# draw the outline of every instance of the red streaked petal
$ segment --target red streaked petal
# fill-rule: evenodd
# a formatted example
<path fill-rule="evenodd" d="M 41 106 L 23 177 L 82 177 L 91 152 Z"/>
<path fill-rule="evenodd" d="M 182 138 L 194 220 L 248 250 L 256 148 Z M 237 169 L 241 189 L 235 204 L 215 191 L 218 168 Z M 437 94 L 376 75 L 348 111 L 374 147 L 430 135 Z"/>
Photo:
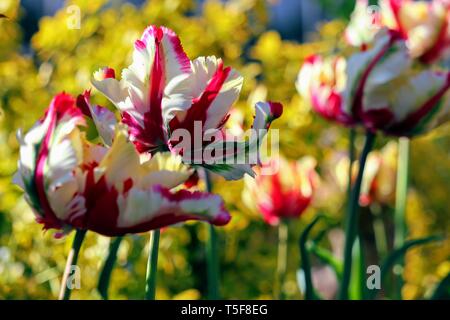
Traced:
<path fill-rule="evenodd" d="M 450 46 L 450 12 L 447 12 L 447 17 L 443 23 L 441 28 L 435 41 L 432 47 L 427 50 L 419 59 L 426 64 L 430 64 L 436 61 L 441 58 L 441 57 L 445 51 L 449 50 Z"/>
<path fill-rule="evenodd" d="M 103 141 L 107 145 L 111 145 L 113 140 L 115 127 L 117 123 L 116 117 L 113 112 L 106 108 L 99 105 L 93 107 L 90 102 L 90 90 L 86 90 L 83 94 L 78 95 L 76 102 L 76 106 L 81 110 L 84 115 L 93 120 L 95 126 L 99 135 Z"/>
<path fill-rule="evenodd" d="M 168 70 L 169 74 L 168 76 L 171 77 L 177 75 L 179 72 L 184 73 L 190 73 L 191 71 L 190 61 L 185 52 L 182 46 L 181 41 L 174 31 L 165 27 L 161 27 L 162 32 L 164 36 L 161 41 L 163 45 L 165 51 L 167 63 L 170 66 Z M 175 71 L 170 71 L 172 68 L 179 69 Z M 173 72 L 176 74 L 171 74 Z"/>
<path fill-rule="evenodd" d="M 420 122 L 423 119 L 435 108 L 450 88 L 450 72 L 447 72 L 446 75 L 447 79 L 445 84 L 429 99 L 419 108 L 414 112 L 408 115 L 404 120 L 400 122 L 395 124 L 387 129 L 388 133 L 396 135 L 409 135 L 413 130 Z"/>
<path fill-rule="evenodd" d="M 183 121 L 179 121 L 176 117 L 170 122 L 171 131 L 181 128 L 185 129 L 192 133 L 194 132 L 194 121 L 200 121 L 203 127 L 205 125 L 207 118 L 207 113 L 209 108 L 220 91 L 231 70 L 231 67 L 224 68 L 222 60 L 220 61 L 214 74 L 208 83 L 202 94 L 197 98 L 192 101 L 192 106 L 189 108 Z"/>
<path fill-rule="evenodd" d="M 115 78 L 115 70 L 111 68 L 107 67 L 106 66 L 103 70 L 103 74 L 105 79 L 110 78 Z"/>
<path fill-rule="evenodd" d="M 148 206 L 143 208 L 144 216 L 135 217 L 128 211 L 120 212 L 120 208 L 117 204 L 118 195 L 114 189 L 108 190 L 100 179 L 98 186 L 90 191 L 92 194 L 96 194 L 96 201 L 84 223 L 84 226 L 94 231 L 107 236 L 114 236 L 123 235 L 129 233 L 139 233 L 162 228 L 175 224 L 191 220 L 205 221 L 218 226 L 226 225 L 230 221 L 231 217 L 224 207 L 223 201 L 216 195 L 200 192 L 192 192 L 185 190 L 174 192 L 160 186 L 155 186 L 150 190 L 141 190 L 137 194 L 133 188 L 128 191 L 128 195 L 123 198 L 125 202 L 125 210 L 127 210 L 127 203 L 134 200 L 139 195 L 148 195 Z M 127 218 L 119 215 L 130 214 Z"/>
<path fill-rule="evenodd" d="M 366 69 L 363 73 L 356 91 L 355 96 L 353 101 L 352 110 L 353 114 L 360 117 L 362 112 L 363 106 L 363 95 L 366 82 L 370 75 L 372 71 L 376 66 L 377 64 L 383 57 L 393 45 L 395 42 L 402 38 L 398 33 L 392 30 L 389 30 L 389 40 L 384 47 L 378 53 L 375 57 L 369 64 Z"/>
<path fill-rule="evenodd" d="M 108 67 L 105 67 L 101 68 L 97 71 L 94 73 L 94 77 L 97 81 L 101 81 L 107 79 L 115 79 L 115 70 L 112 68 Z"/>
<path fill-rule="evenodd" d="M 150 151 L 167 143 L 167 128 L 168 123 L 174 115 L 175 110 L 188 109 L 192 97 L 188 95 L 188 88 L 186 80 L 191 70 L 190 61 L 183 50 L 180 39 L 173 31 L 164 27 L 150 26 L 145 29 L 140 40 L 135 41 L 135 50 L 133 65 L 126 69 L 125 80 L 131 86 L 130 91 L 131 98 L 130 105 L 121 110 L 124 121 L 131 126 L 130 134 L 141 152 Z"/>
<path fill-rule="evenodd" d="M 74 121 L 79 124 L 84 124 L 81 112 L 75 105 L 75 101 L 71 96 L 64 93 L 61 93 L 54 97 L 50 105 L 45 114 L 44 122 L 41 124 L 46 126 L 47 130 L 43 140 L 40 145 L 36 160 L 36 168 L 33 180 L 42 211 L 42 216 L 38 218 L 40 222 L 43 223 L 45 228 L 61 228 L 63 224 L 57 217 L 50 204 L 46 194 L 46 166 L 49 155 L 50 145 L 54 132 L 59 124 L 59 121 Z"/>

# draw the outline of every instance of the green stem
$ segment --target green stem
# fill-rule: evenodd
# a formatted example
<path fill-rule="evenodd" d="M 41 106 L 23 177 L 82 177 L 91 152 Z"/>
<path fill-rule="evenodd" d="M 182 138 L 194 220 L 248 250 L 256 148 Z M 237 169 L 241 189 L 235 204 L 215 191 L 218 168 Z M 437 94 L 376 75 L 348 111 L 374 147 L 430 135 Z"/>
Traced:
<path fill-rule="evenodd" d="M 397 171 L 396 202 L 395 207 L 395 227 L 394 246 L 399 247 L 403 245 L 405 241 L 406 237 L 406 232 L 405 215 L 407 198 L 408 184 L 409 158 L 410 142 L 409 138 L 400 138 L 399 141 L 398 162 Z"/>
<path fill-rule="evenodd" d="M 215 229 L 213 225 L 208 225 L 208 229 L 209 237 L 206 248 L 207 252 L 207 266 L 208 288 L 208 299 L 215 300 L 219 299 L 219 267 L 217 253 L 217 234 Z"/>
<path fill-rule="evenodd" d="M 364 169 L 368 155 L 374 145 L 375 137 L 375 133 L 367 132 L 366 139 L 363 151 L 360 158 L 358 175 L 354 186 L 352 190 L 346 222 L 346 237 L 344 253 L 344 267 L 342 280 L 340 288 L 340 299 L 347 300 L 349 294 L 348 290 L 351 278 L 352 258 L 352 252 L 355 239 L 358 233 L 358 221 L 359 201 L 362 179 L 363 179 Z"/>
<path fill-rule="evenodd" d="M 157 229 L 152 231 L 150 235 L 149 250 L 148 262 L 147 264 L 145 298 L 147 300 L 155 300 L 156 286 L 157 269 L 158 255 L 160 234 L 160 230 Z"/>
<path fill-rule="evenodd" d="M 275 284 L 275 289 L 274 296 L 279 300 L 283 300 L 283 294 L 282 289 L 284 281 L 287 268 L 287 260 L 288 238 L 288 226 L 287 222 L 282 220 L 278 227 L 278 249 L 277 268 L 277 272 Z"/>
<path fill-rule="evenodd" d="M 59 300 L 69 300 L 71 294 L 72 288 L 72 284 L 69 285 L 68 281 L 72 270 L 72 266 L 76 266 L 80 249 L 86 234 L 87 230 L 77 229 L 74 238 L 71 249 L 67 258 L 66 264 L 61 285 L 59 296 Z"/>
<path fill-rule="evenodd" d="M 348 154 L 349 158 L 349 169 L 348 174 L 347 195 L 347 200 L 349 206 L 351 196 L 352 184 L 352 174 L 353 164 L 355 160 L 355 142 L 356 132 L 354 128 L 350 128 L 349 131 L 349 150 Z"/>
<path fill-rule="evenodd" d="M 119 249 L 121 243 L 123 239 L 123 235 L 112 240 L 110 243 L 108 255 L 100 274 L 98 285 L 98 290 L 100 294 L 104 300 L 108 300 L 108 292 L 112 271 L 114 267 L 115 263 L 117 259 L 117 253 Z"/>
<path fill-rule="evenodd" d="M 395 224 L 394 239 L 394 248 L 398 248 L 404 245 L 406 237 L 406 224 L 405 216 L 407 200 L 408 186 L 409 159 L 410 147 L 410 140 L 407 138 L 399 138 L 398 160 L 397 171 L 396 194 L 395 212 L 394 219 Z M 402 258 L 396 266 L 394 266 L 394 270 L 401 271 L 395 275 L 396 279 L 395 284 L 397 298 L 401 298 L 401 290 L 403 283 L 401 272 L 403 269 L 404 262 Z"/>
<path fill-rule="evenodd" d="M 213 225 L 208 225 L 208 238 L 206 246 L 207 264 L 207 269 L 208 299 L 213 300 L 217 300 L 220 298 L 219 287 L 220 286 L 219 279 L 219 259 L 217 255 L 218 251 L 218 246 L 217 233 Z M 211 178 L 208 171 L 205 169 L 203 170 L 205 185 L 206 183 L 206 191 L 211 193 L 212 189 L 212 183 Z"/>

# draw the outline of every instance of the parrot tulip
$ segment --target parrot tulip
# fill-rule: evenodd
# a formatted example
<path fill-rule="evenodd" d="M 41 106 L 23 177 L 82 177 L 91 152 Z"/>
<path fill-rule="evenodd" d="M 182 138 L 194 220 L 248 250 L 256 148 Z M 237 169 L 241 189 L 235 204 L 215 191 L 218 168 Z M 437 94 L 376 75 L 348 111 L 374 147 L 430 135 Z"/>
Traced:
<path fill-rule="evenodd" d="M 140 153 L 172 150 L 173 153 L 183 155 L 183 161 L 200 165 L 229 179 L 239 179 L 246 173 L 253 175 L 250 163 L 230 163 L 229 159 L 241 157 L 245 158 L 249 151 L 248 143 L 244 143 L 236 149 L 236 141 L 224 139 L 223 127 L 227 120 L 233 103 L 238 99 L 243 80 L 237 71 L 229 67 L 225 67 L 222 60 L 215 57 L 202 57 L 190 61 L 182 48 L 180 40 L 174 32 L 164 27 L 149 26 L 144 32 L 140 40 L 135 41 L 132 66 L 122 71 L 122 80 L 116 80 L 111 68 L 103 68 L 94 74 L 93 85 L 106 96 L 121 112 L 122 122 L 128 125 L 130 138 Z M 256 106 L 255 120 L 262 120 L 266 122 L 253 125 L 253 130 L 258 132 L 253 137 L 255 148 L 249 148 L 256 151 L 272 121 L 282 115 L 282 106 L 277 103 L 261 103 Z M 204 158 L 205 150 L 216 149 L 214 160 Z"/>
<path fill-rule="evenodd" d="M 359 47 L 364 47 L 370 44 L 379 28 L 384 27 L 397 31 L 407 40 L 409 50 L 412 58 L 418 59 L 424 63 L 429 64 L 447 59 L 450 54 L 450 2 L 446 0 L 418 1 L 408 0 L 379 0 L 380 10 L 372 12 L 367 0 L 358 0 L 350 23 L 345 33 L 346 40 L 350 44 Z"/>
<path fill-rule="evenodd" d="M 185 182 L 193 171 L 181 163 L 181 159 L 169 153 L 160 153 L 150 157 L 140 156 L 128 138 L 127 128 L 123 125 L 113 125 L 113 115 L 108 109 L 100 107 L 92 107 L 87 93 L 78 97 L 78 103 L 69 95 L 63 93 L 56 96 L 52 101 L 43 118 L 25 135 L 19 133 L 20 149 L 19 169 L 16 178 L 25 191 L 26 199 L 35 212 L 37 221 L 43 224 L 45 229 L 54 228 L 66 233 L 72 229 L 91 230 L 103 235 L 112 236 L 148 231 L 188 220 L 204 220 L 216 225 L 225 225 L 231 219 L 220 197 L 212 194 L 173 189 Z M 105 144 L 93 144 L 87 140 L 83 131 L 86 124 L 85 116 L 91 118 L 96 125 L 100 118 L 108 120 L 96 128 Z"/>
<path fill-rule="evenodd" d="M 349 125 L 353 123 L 353 119 L 347 114 L 343 112 L 343 104 L 342 94 L 345 88 L 346 82 L 346 76 L 345 72 L 346 66 L 346 62 L 345 58 L 338 56 L 328 57 L 324 58 L 318 55 L 314 55 L 307 58 L 300 71 L 297 79 L 296 86 L 298 91 L 303 98 L 310 103 L 314 111 L 326 119 L 337 122 L 344 125 Z"/>
<path fill-rule="evenodd" d="M 359 200 L 361 206 L 367 206 L 375 202 L 381 204 L 389 204 L 394 202 L 395 196 L 395 192 L 397 164 L 397 142 L 390 142 L 381 150 L 371 152 L 368 157 L 364 174 L 361 187 L 361 192 Z M 354 168 L 358 168 L 356 164 Z"/>
<path fill-rule="evenodd" d="M 347 65 L 347 83 L 343 95 L 345 112 L 350 114 L 371 131 L 380 130 L 389 135 L 404 136 L 411 136 L 426 132 L 448 120 L 450 105 L 449 89 L 450 85 L 450 72 L 435 70 L 415 70 L 405 42 L 400 34 L 395 31 L 383 29 L 379 33 L 374 41 L 373 48 L 364 52 L 356 53 L 349 58 Z"/>

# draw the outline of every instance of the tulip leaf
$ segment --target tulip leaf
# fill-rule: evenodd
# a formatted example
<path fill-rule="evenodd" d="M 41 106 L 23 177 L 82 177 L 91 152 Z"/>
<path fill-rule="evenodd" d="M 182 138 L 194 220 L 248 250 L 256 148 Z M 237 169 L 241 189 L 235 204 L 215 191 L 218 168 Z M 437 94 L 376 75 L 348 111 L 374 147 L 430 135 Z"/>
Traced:
<path fill-rule="evenodd" d="M 341 222 L 337 222 L 333 219 L 326 216 L 322 217 L 327 220 L 328 226 L 327 226 L 316 235 L 312 241 L 317 244 L 318 243 L 319 243 L 330 230 L 339 226 Z"/>
<path fill-rule="evenodd" d="M 324 263 L 330 266 L 334 271 L 338 279 L 340 279 L 342 275 L 343 263 L 330 252 L 329 250 L 322 247 L 316 244 L 315 242 L 309 241 L 307 244 L 308 251 L 315 255 L 316 257 Z"/>
<path fill-rule="evenodd" d="M 318 214 L 308 226 L 305 229 L 301 235 L 299 243 L 301 260 L 301 268 L 303 271 L 304 281 L 305 289 L 304 287 L 305 297 L 306 300 L 315 300 L 319 298 L 314 291 L 312 280 L 311 269 L 311 265 L 308 252 L 307 245 L 309 235 L 312 229 L 323 216 Z"/>
<path fill-rule="evenodd" d="M 394 250 L 390 255 L 388 255 L 381 266 L 381 284 L 383 281 L 398 260 L 404 257 L 408 250 L 414 247 L 437 241 L 442 241 L 444 237 L 438 236 L 429 236 L 431 237 L 420 238 L 406 241 L 403 246 Z M 366 297 L 369 299 L 374 299 L 379 290 L 370 290 L 366 288 L 367 292 Z"/>

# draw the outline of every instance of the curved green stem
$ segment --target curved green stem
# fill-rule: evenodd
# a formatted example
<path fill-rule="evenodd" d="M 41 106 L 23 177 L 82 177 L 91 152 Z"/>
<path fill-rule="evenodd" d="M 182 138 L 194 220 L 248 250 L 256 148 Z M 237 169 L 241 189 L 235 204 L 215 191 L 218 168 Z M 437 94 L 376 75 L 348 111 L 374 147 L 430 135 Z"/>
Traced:
<path fill-rule="evenodd" d="M 108 292 L 112 271 L 114 267 L 115 263 L 117 259 L 117 253 L 119 249 L 121 243 L 123 239 L 123 235 L 112 240 L 110 243 L 108 255 L 100 274 L 98 285 L 98 290 L 101 296 L 104 300 L 108 300 Z"/>
<path fill-rule="evenodd" d="M 288 238 L 288 226 L 287 222 L 282 220 L 278 227 L 278 247 L 277 268 L 277 272 L 275 284 L 274 297 L 279 300 L 283 299 L 282 289 L 284 281 L 287 268 L 287 260 Z"/>
<path fill-rule="evenodd" d="M 360 158 L 358 176 L 352 190 L 346 222 L 346 237 L 344 253 L 344 267 L 341 285 L 340 288 L 340 299 L 348 299 L 349 293 L 348 291 L 351 277 L 352 261 L 352 253 L 353 247 L 358 231 L 358 223 L 359 199 L 365 164 L 369 153 L 373 147 L 375 139 L 375 133 L 367 132 L 366 139 L 363 151 Z"/>
<path fill-rule="evenodd" d="M 149 252 L 148 261 L 147 266 L 146 279 L 145 300 L 155 300 L 156 287 L 157 267 L 159 246 L 160 230 L 156 229 L 150 233 Z"/>
<path fill-rule="evenodd" d="M 76 266 L 81 246 L 85 237 L 87 230 L 77 229 L 74 238 L 71 249 L 67 258 L 66 264 L 61 285 L 59 296 L 59 300 L 69 300 L 71 294 L 72 288 L 72 284 L 68 282 L 72 269 L 72 266 Z"/>
<path fill-rule="evenodd" d="M 304 283 L 305 287 L 304 290 L 305 300 L 310 300 L 319 299 L 315 292 L 313 285 L 311 269 L 311 265 L 309 257 L 307 245 L 308 239 L 310 233 L 313 228 L 323 216 L 318 214 L 309 225 L 305 229 L 302 233 L 299 240 L 299 245 L 301 261 L 301 264 L 304 276 Z"/>
<path fill-rule="evenodd" d="M 307 242 L 307 247 L 308 251 L 315 255 L 316 257 L 324 263 L 330 266 L 334 271 L 338 280 L 340 280 L 342 276 L 342 270 L 343 266 L 341 261 L 334 256 L 333 253 L 328 250 L 324 248 L 319 246 L 316 242 L 312 241 L 308 241 L 310 242 Z"/>

